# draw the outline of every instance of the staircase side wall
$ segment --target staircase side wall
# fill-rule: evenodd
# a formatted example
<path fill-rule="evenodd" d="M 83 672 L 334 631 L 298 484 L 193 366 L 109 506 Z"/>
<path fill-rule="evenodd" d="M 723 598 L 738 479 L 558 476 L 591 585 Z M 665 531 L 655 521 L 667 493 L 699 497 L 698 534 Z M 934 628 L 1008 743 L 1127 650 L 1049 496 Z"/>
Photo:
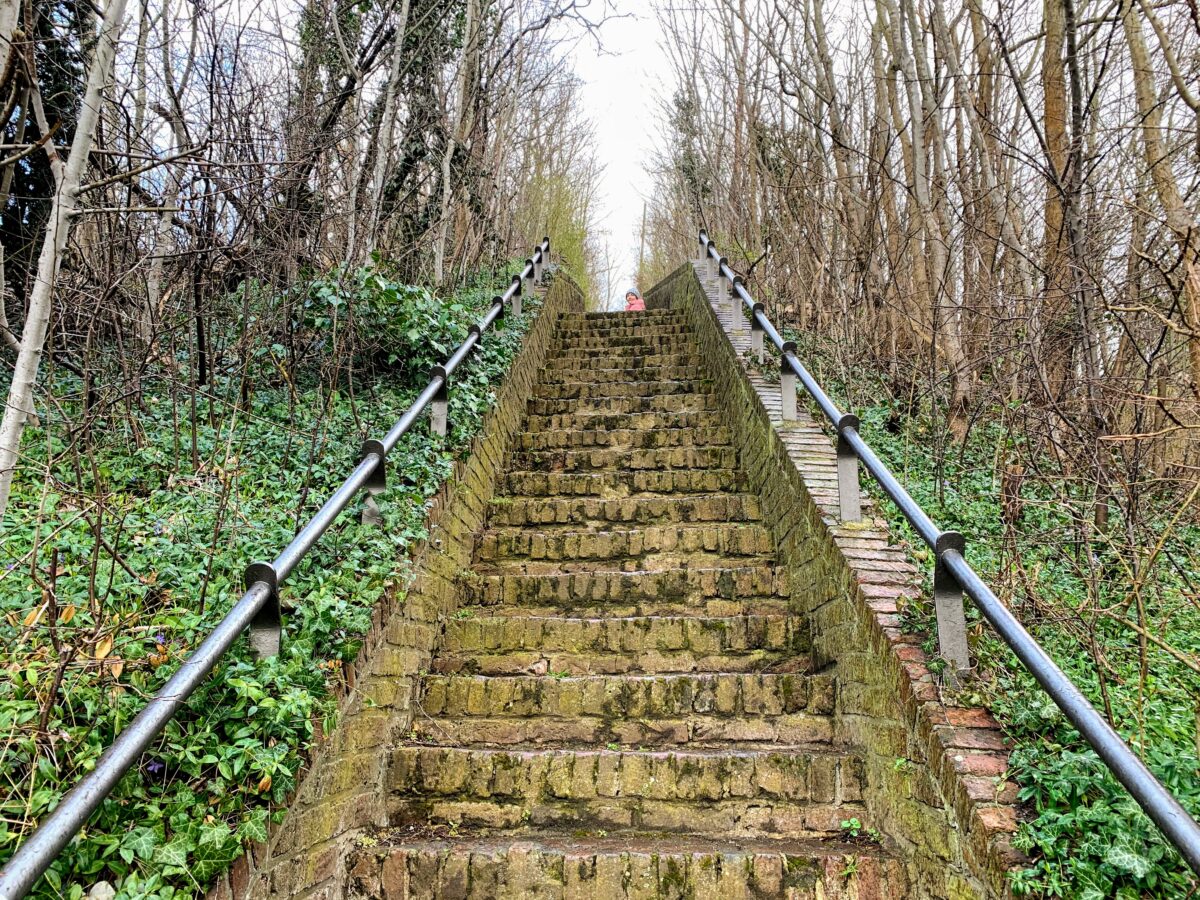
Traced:
<path fill-rule="evenodd" d="M 866 798 L 872 819 L 906 862 L 911 896 L 955 898 L 1005 896 L 1007 869 L 1021 860 L 1010 844 L 1016 825 L 1015 786 L 1004 778 L 1008 760 L 999 727 L 984 709 L 946 706 L 920 646 L 924 637 L 903 634 L 898 603 L 920 591 L 919 573 L 891 542 L 886 525 L 867 510 L 862 528 L 837 524 L 836 471 L 832 442 L 801 404 L 801 422 L 782 425 L 778 382 L 749 363 L 749 331 L 734 330 L 727 302 L 713 306 L 715 284 L 703 284 L 695 266 L 689 262 L 648 293 L 649 305 L 687 310 L 752 487 L 761 497 L 764 520 L 775 532 L 781 563 L 789 568 L 791 603 L 810 622 L 816 669 L 831 665 L 836 673 L 835 735 L 865 752 L 868 787 Z M 768 357 L 767 366 L 777 371 L 778 357 Z"/>
<path fill-rule="evenodd" d="M 210 892 L 208 900 L 240 900 L 244 897 L 342 897 L 349 874 L 343 865 L 352 844 L 370 841 L 369 830 L 388 825 L 386 775 L 393 738 L 411 729 L 418 673 L 427 670 L 441 640 L 443 623 L 459 606 L 458 578 L 470 567 L 476 534 L 482 530 L 487 508 L 506 457 L 525 417 L 526 403 L 540 379 L 560 314 L 583 310 L 583 295 L 569 279 L 558 277 L 549 286 L 537 321 L 528 333 L 465 460 L 456 463 L 453 474 L 430 503 L 427 539 L 401 564 L 411 569 L 409 585 L 382 599 L 355 665 L 348 667 L 336 728 L 316 745 L 308 768 L 281 824 L 273 829 L 269 840 L 246 854 Z"/>

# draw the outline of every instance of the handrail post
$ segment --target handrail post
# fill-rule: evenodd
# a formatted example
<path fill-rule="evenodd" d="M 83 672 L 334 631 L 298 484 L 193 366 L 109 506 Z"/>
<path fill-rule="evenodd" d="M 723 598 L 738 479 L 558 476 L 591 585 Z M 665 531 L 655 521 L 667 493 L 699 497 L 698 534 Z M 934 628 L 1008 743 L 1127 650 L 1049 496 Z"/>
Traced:
<path fill-rule="evenodd" d="M 443 438 L 447 435 L 448 426 L 449 376 L 444 366 L 436 364 L 430 371 L 430 378 L 441 378 L 441 384 L 430 405 L 431 434 Z"/>
<path fill-rule="evenodd" d="M 526 269 L 528 269 L 529 273 L 527 280 L 530 290 L 532 290 L 536 285 L 536 265 L 532 256 L 526 260 Z"/>
<path fill-rule="evenodd" d="M 795 341 L 784 341 L 781 356 L 780 382 L 781 402 L 781 419 L 785 422 L 794 422 L 798 419 L 797 400 L 797 376 L 790 363 L 788 355 L 795 352 L 796 346 Z"/>
<path fill-rule="evenodd" d="M 541 249 L 537 248 L 534 253 L 532 259 L 534 267 L 533 277 L 536 284 L 540 284 L 541 282 L 542 268 Z"/>
<path fill-rule="evenodd" d="M 729 289 L 729 283 L 725 273 L 728 262 L 726 257 L 721 257 L 717 262 L 718 284 L 718 298 L 723 298 Z"/>
<path fill-rule="evenodd" d="M 375 497 L 386 489 L 386 449 L 380 440 L 368 439 L 361 446 L 358 459 L 361 463 L 369 454 L 377 454 L 378 462 L 364 486 L 366 493 L 361 519 L 362 524 L 369 525 L 382 525 L 383 521 L 381 512 Z"/>
<path fill-rule="evenodd" d="M 732 321 L 732 329 L 739 332 L 744 330 L 745 321 L 742 311 L 742 300 L 738 290 L 739 285 L 745 284 L 741 275 L 736 275 L 730 285 L 730 309 Z"/>
<path fill-rule="evenodd" d="M 935 559 L 933 589 L 940 655 L 947 665 L 942 678 L 949 687 L 958 687 L 960 674 L 969 668 L 969 652 L 966 633 L 964 603 L 962 587 L 946 566 L 943 558 L 947 552 L 954 552 L 961 556 L 965 554 L 965 539 L 961 533 L 954 531 L 943 531 L 938 536 L 934 547 Z"/>
<path fill-rule="evenodd" d="M 758 315 L 764 311 L 763 304 L 756 302 L 753 306 L 750 323 L 751 327 L 751 343 L 752 351 L 756 354 L 759 365 L 763 364 L 765 360 L 764 339 L 764 330 Z"/>
<path fill-rule="evenodd" d="M 278 655 L 281 649 L 282 624 L 278 574 L 272 564 L 264 561 L 254 561 L 245 568 L 244 580 L 245 590 L 250 591 L 258 582 L 266 585 L 268 592 L 266 600 L 252 619 L 249 626 L 249 641 L 252 652 L 256 659 L 260 660 Z"/>
<path fill-rule="evenodd" d="M 511 305 L 511 314 L 518 317 L 522 315 L 522 284 L 520 276 L 514 276 L 513 281 L 513 289 Z"/>
<path fill-rule="evenodd" d="M 843 415 L 836 425 L 838 435 L 836 456 L 839 505 L 839 517 L 842 523 L 856 523 L 862 520 L 858 458 L 856 453 L 844 435 L 847 429 L 858 429 L 860 422 L 857 416 L 848 413 Z"/>

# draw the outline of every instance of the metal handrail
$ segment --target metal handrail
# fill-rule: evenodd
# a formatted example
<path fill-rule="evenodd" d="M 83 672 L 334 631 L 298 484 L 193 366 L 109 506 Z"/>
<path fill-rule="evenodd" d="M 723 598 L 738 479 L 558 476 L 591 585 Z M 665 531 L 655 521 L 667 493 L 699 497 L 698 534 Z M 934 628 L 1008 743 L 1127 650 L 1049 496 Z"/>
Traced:
<path fill-rule="evenodd" d="M 72 788 L 46 819 L 21 845 L 0 871 L 0 900 L 20 900 L 34 884 L 214 667 L 220 658 L 248 627 L 252 649 L 260 658 L 280 652 L 281 628 L 278 588 L 361 489 L 376 493 L 383 487 L 386 457 L 426 408 L 433 406 L 431 418 L 435 432 L 445 437 L 447 426 L 446 410 L 450 376 L 481 342 L 483 333 L 504 315 L 505 304 L 511 304 L 511 314 L 520 316 L 522 294 L 541 280 L 551 244 L 546 236 L 503 294 L 494 297 L 490 309 L 443 365 L 433 367 L 428 385 L 382 439 L 364 442 L 358 463 L 347 478 L 271 563 L 255 562 L 246 567 L 244 595 L 99 758 L 95 768 Z"/>
<path fill-rule="evenodd" d="M 795 419 L 796 377 L 838 432 L 839 518 L 843 521 L 859 521 L 858 460 L 862 463 L 924 541 L 935 552 L 934 595 L 941 652 L 951 666 L 949 677 L 954 678 L 969 665 L 962 596 L 969 596 L 990 624 L 1184 859 L 1194 872 L 1200 875 L 1200 826 L 1154 775 L 965 560 L 965 544 L 961 533 L 940 530 L 858 433 L 859 419 L 841 411 L 798 360 L 794 342 L 784 340 L 715 246 L 704 229 L 699 230 L 699 242 L 709 277 L 718 276 L 722 293 L 729 293 L 734 330 L 745 328 L 744 311 L 749 311 L 753 346 L 762 360 L 762 339 L 765 334 L 781 353 L 781 399 L 784 419 Z"/>

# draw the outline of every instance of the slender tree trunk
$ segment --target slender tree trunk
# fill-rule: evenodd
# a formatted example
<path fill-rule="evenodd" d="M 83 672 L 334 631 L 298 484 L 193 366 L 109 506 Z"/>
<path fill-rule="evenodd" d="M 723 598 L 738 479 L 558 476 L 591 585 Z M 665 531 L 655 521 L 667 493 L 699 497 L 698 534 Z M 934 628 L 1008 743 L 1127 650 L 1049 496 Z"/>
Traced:
<path fill-rule="evenodd" d="M 124 19 L 126 0 L 109 0 L 89 69 L 86 87 L 69 154 L 64 165 L 51 144 L 47 144 L 55 175 L 56 189 L 33 284 L 8 398 L 0 425 L 0 529 L 2 524 L 18 462 L 21 439 L 26 422 L 33 411 L 33 392 L 43 354 L 51 313 L 54 287 L 63 253 L 78 207 L 78 193 L 98 120 L 104 87 L 111 73 L 117 39 Z"/>

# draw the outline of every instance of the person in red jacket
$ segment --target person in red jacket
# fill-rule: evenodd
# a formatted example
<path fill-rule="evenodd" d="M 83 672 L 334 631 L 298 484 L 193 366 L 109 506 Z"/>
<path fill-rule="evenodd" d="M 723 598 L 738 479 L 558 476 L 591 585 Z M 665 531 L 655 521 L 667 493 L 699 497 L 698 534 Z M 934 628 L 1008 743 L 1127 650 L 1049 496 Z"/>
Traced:
<path fill-rule="evenodd" d="M 625 296 L 626 304 L 625 311 L 643 311 L 646 309 L 644 300 L 636 288 L 632 288 L 627 291 Z"/>

